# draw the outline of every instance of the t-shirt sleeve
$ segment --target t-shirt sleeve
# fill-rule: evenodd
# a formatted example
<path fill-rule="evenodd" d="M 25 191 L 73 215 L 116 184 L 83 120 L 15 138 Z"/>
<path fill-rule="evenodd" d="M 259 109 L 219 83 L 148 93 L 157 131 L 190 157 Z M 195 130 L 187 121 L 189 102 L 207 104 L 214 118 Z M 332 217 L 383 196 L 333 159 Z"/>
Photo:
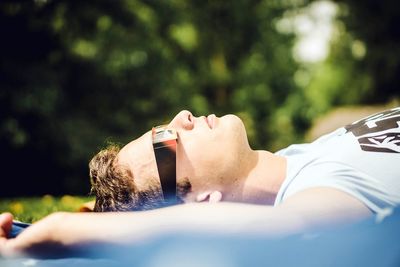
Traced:
<path fill-rule="evenodd" d="M 379 180 L 369 175 L 340 162 L 317 162 L 298 173 L 296 179 L 294 179 L 287 185 L 286 189 L 283 193 L 281 202 L 300 191 L 315 187 L 331 187 L 348 193 L 362 202 L 375 213 L 379 213 L 389 207 L 393 207 L 400 202 L 399 196 L 399 192 L 391 192 L 390 188 Z"/>

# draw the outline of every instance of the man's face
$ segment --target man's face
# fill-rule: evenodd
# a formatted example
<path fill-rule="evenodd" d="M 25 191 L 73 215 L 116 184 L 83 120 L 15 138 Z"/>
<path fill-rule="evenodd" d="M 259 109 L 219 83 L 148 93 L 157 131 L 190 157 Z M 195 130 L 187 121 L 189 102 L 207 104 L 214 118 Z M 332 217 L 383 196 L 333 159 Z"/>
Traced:
<path fill-rule="evenodd" d="M 214 115 L 207 116 L 195 117 L 188 111 L 182 111 L 175 116 L 168 126 L 175 129 L 178 135 L 176 161 L 177 184 L 187 179 L 191 182 L 191 191 L 185 198 L 186 203 L 195 201 L 198 195 L 209 190 L 214 190 L 223 191 L 233 184 L 244 157 L 250 149 L 243 123 L 237 116 L 231 115 L 227 115 L 219 118 Z M 131 142 L 122 148 L 118 156 L 118 163 L 125 165 L 132 171 L 138 191 L 147 189 L 150 184 L 156 184 L 160 185 L 152 142 L 151 130 L 137 139 Z"/>

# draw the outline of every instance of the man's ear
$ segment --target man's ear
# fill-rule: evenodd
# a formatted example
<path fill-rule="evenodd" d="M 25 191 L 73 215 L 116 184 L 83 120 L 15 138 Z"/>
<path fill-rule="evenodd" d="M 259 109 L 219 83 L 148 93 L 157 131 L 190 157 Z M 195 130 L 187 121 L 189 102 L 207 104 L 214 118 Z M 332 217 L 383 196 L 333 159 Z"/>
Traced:
<path fill-rule="evenodd" d="M 222 199 L 222 193 L 219 191 L 205 191 L 207 192 L 203 192 L 197 195 L 196 200 L 196 202 L 205 202 L 216 203 L 221 201 Z"/>

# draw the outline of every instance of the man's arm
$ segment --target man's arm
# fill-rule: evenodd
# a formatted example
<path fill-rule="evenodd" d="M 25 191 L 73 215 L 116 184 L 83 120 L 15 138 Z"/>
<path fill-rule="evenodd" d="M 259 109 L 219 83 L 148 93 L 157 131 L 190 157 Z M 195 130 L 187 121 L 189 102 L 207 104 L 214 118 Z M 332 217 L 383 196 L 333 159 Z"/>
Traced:
<path fill-rule="evenodd" d="M 301 222 L 295 214 L 286 214 L 282 210 L 266 206 L 235 203 L 218 203 L 212 204 L 204 203 L 198 204 L 192 203 L 149 211 L 135 212 L 103 213 L 68 213 L 60 212 L 52 214 L 32 225 L 14 239 L 5 239 L 6 229 L 0 239 L 0 252 L 4 255 L 12 255 L 37 253 L 50 247 L 57 250 L 76 246 L 82 243 L 94 243 L 117 244 L 139 243 L 164 234 L 182 232 L 228 234 L 239 233 L 258 234 L 262 233 L 275 235 L 300 231 L 302 227 Z M 282 221 L 286 221 L 285 227 L 282 227 Z"/>
<path fill-rule="evenodd" d="M 324 228 L 344 224 L 355 223 L 372 216 L 373 212 L 361 201 L 347 193 L 343 191 L 329 187 L 316 187 L 312 188 L 306 189 L 295 194 L 283 202 L 279 207 L 282 208 L 288 212 L 292 211 L 298 214 L 302 218 L 304 229 L 302 230 L 313 230 L 317 228 Z"/>
<path fill-rule="evenodd" d="M 8 255 L 38 251 L 41 247 L 46 248 L 49 244 L 63 248 L 73 247 L 80 244 L 93 242 L 115 244 L 138 243 L 163 234 L 178 232 L 231 234 L 235 233 L 274 235 L 283 235 L 295 233 L 326 225 L 360 220 L 368 216 L 372 213 L 358 200 L 338 190 L 326 188 L 316 188 L 301 192 L 290 198 L 280 206 L 275 208 L 266 206 L 234 203 L 199 204 L 187 204 L 150 211 L 118 213 L 55 213 L 36 223 L 27 229 L 15 239 L 5 239 L 4 232 L 4 227 L 7 223 L 2 223 L 3 234 L 0 240 L 0 250 L 3 255 Z"/>

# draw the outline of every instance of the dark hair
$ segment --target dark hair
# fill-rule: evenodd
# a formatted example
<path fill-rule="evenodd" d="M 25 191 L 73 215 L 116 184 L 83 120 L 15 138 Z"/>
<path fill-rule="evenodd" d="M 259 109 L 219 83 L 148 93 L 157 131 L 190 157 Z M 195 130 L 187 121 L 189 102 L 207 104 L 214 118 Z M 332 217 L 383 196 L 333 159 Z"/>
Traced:
<path fill-rule="evenodd" d="M 120 147 L 116 145 L 109 145 L 108 147 L 102 150 L 92 158 L 89 164 L 89 169 L 91 185 L 92 186 L 91 191 L 96 197 L 94 211 L 98 212 L 115 211 L 127 211 L 151 209 L 158 207 L 162 197 L 158 189 L 154 186 L 150 186 L 149 189 L 144 192 L 139 192 L 136 188 L 132 172 L 125 167 L 117 163 L 117 157 Z"/>
<path fill-rule="evenodd" d="M 148 188 L 144 191 L 139 191 L 135 185 L 135 180 L 131 171 L 117 162 L 117 156 L 120 150 L 119 145 L 110 145 L 102 150 L 93 157 L 89 164 L 89 170 L 91 186 L 91 192 L 96 197 L 94 209 L 95 212 L 118 211 L 132 211 L 147 210 L 162 207 L 168 205 L 163 199 L 161 189 L 158 184 L 149 184 Z M 184 202 L 180 199 L 192 189 L 189 181 L 186 177 L 178 186 L 178 203 Z"/>

